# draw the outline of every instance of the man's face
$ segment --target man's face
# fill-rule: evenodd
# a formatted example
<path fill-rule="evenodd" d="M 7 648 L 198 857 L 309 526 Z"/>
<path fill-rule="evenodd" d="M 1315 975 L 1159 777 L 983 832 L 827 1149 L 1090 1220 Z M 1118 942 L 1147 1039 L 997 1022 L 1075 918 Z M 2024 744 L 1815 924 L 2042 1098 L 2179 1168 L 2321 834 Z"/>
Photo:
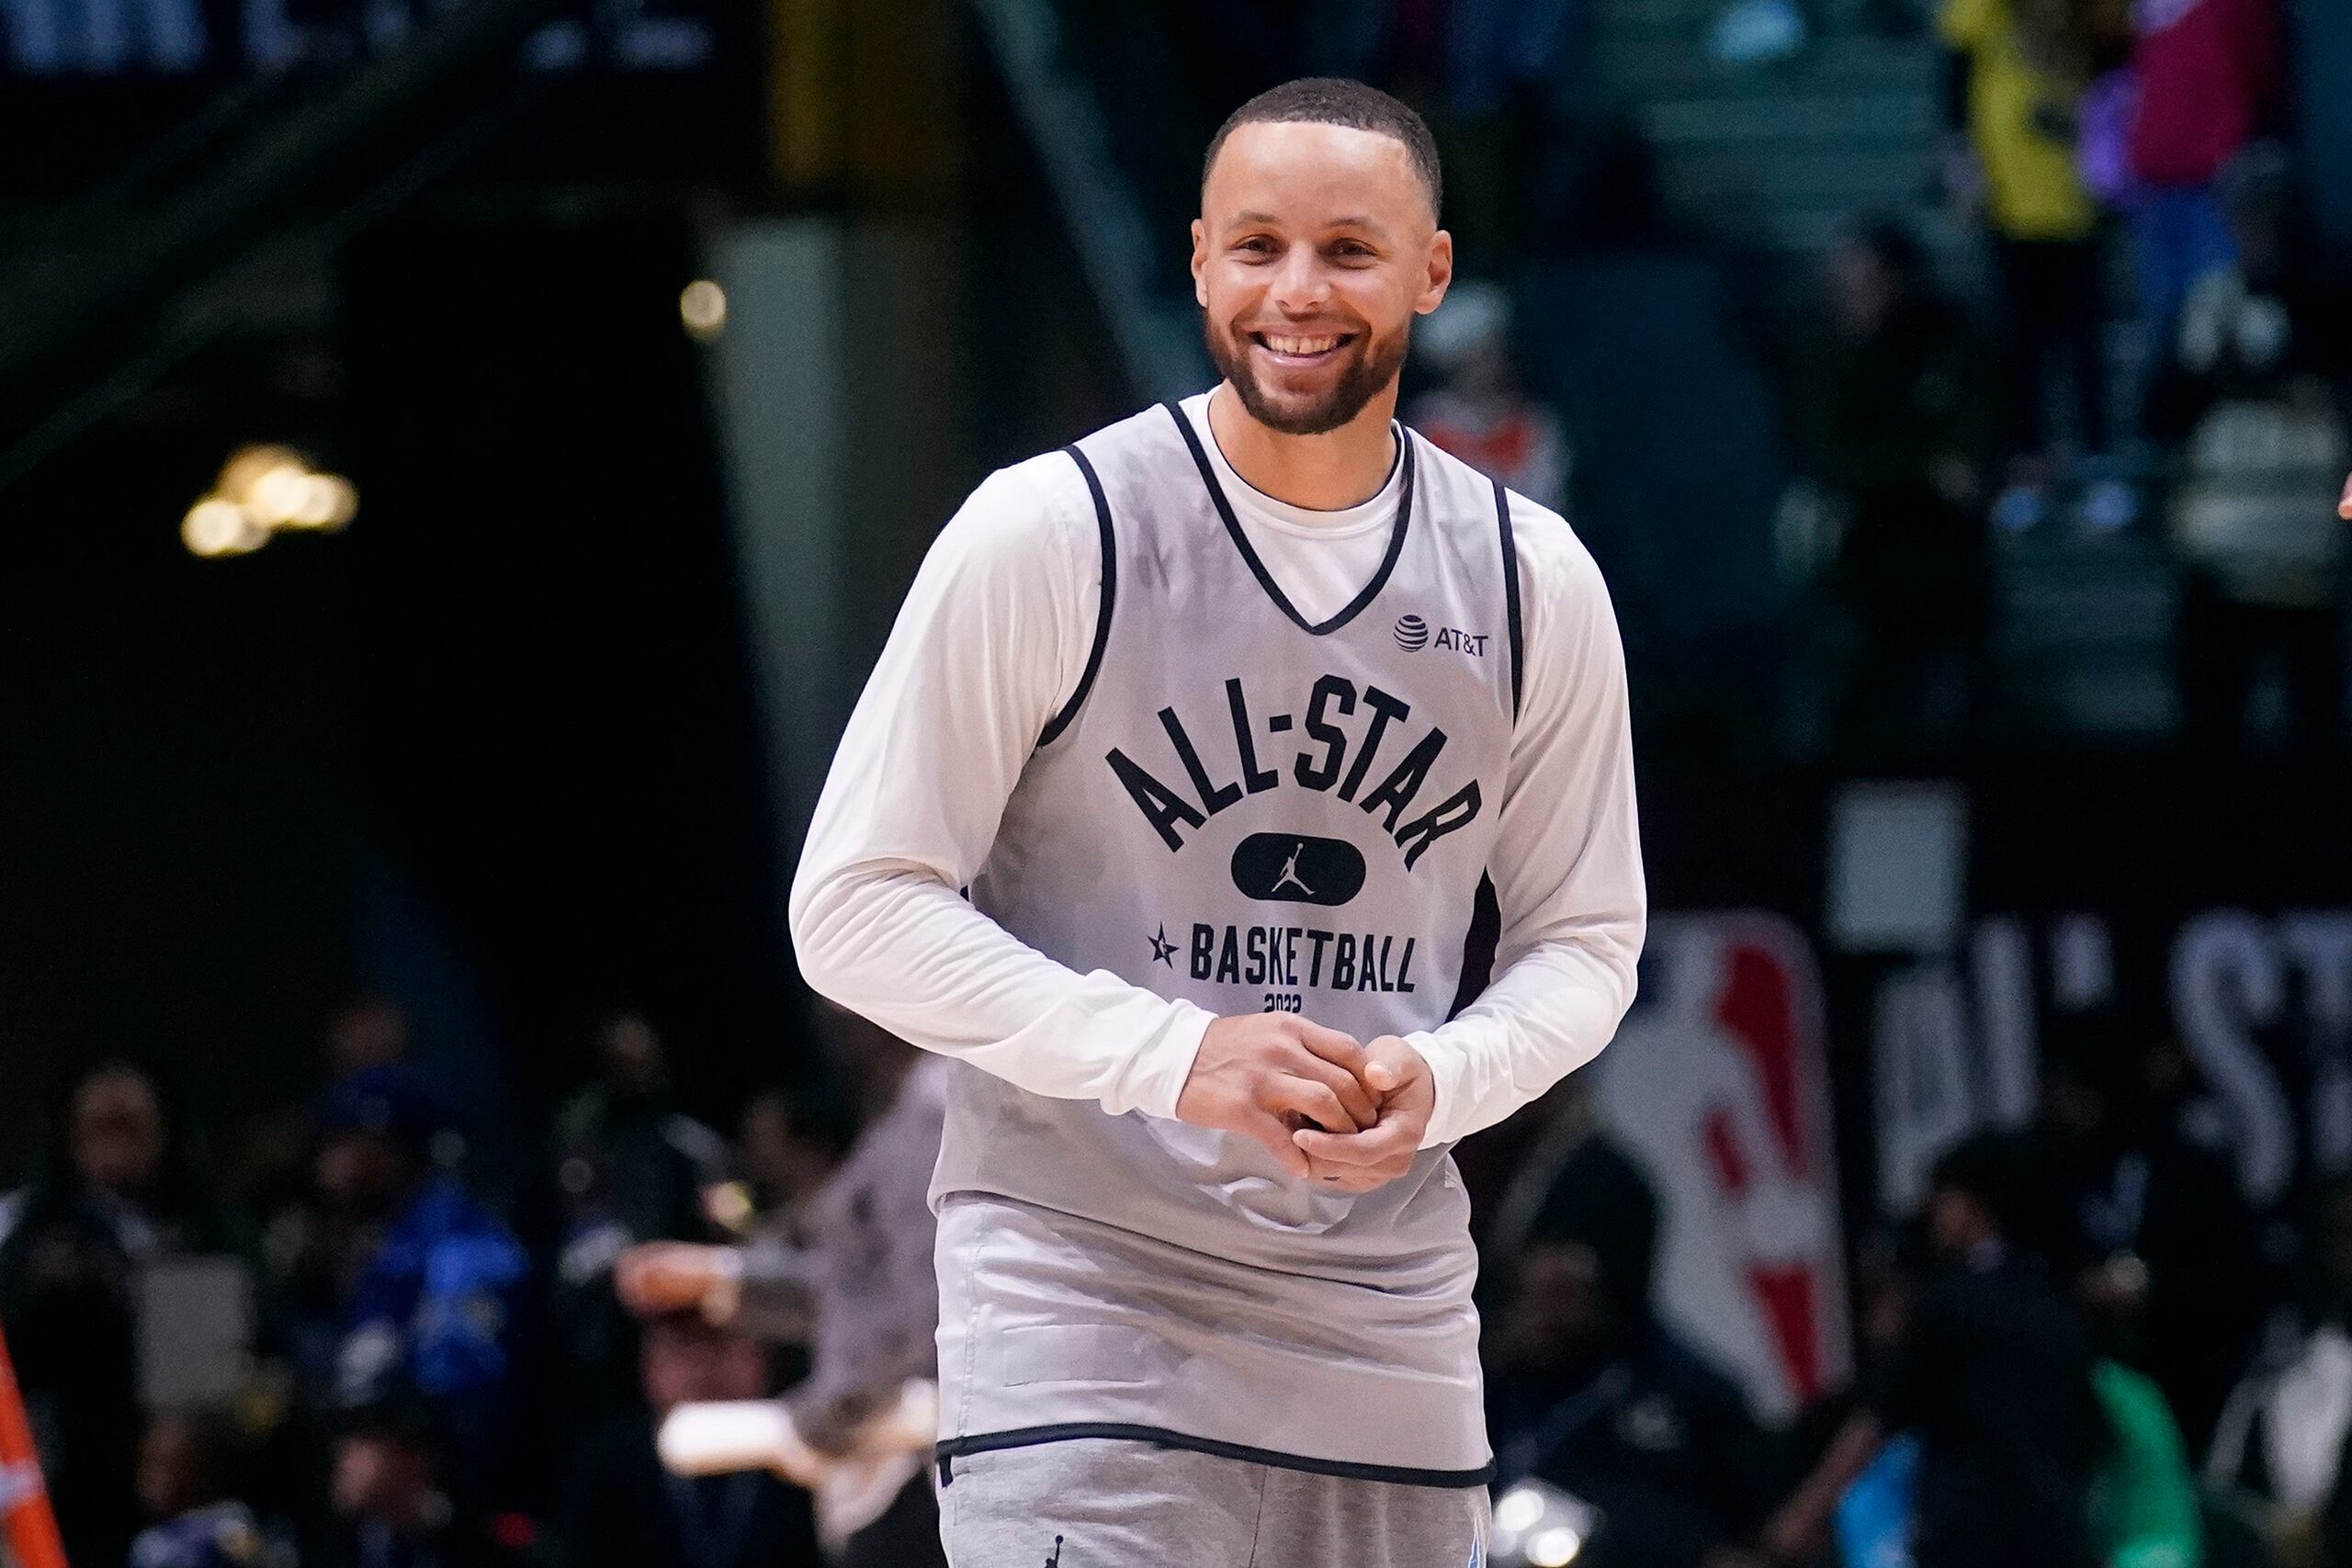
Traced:
<path fill-rule="evenodd" d="M 74 1096 L 72 1122 L 72 1156 L 77 1174 L 90 1184 L 118 1193 L 136 1193 L 153 1182 L 162 1163 L 164 1143 L 163 1117 L 152 1086 L 137 1074 L 110 1072 L 91 1078 Z"/>
<path fill-rule="evenodd" d="M 656 1414 L 665 1416 L 683 1402 L 757 1400 L 768 1392 L 769 1369 L 765 1351 L 748 1337 L 695 1321 L 682 1319 L 648 1324 L 641 1342 L 640 1380 L 647 1403 Z"/>
<path fill-rule="evenodd" d="M 1435 310 L 1452 276 L 1452 240 L 1436 227 L 1428 195 L 1402 142 L 1380 133 L 1316 123 L 1259 123 L 1239 127 L 1222 147 L 1204 188 L 1203 215 L 1193 225 L 1193 269 L 1210 355 L 1255 420 L 1286 434 L 1318 434 L 1345 425 L 1395 381 L 1406 354 L 1412 316 Z"/>

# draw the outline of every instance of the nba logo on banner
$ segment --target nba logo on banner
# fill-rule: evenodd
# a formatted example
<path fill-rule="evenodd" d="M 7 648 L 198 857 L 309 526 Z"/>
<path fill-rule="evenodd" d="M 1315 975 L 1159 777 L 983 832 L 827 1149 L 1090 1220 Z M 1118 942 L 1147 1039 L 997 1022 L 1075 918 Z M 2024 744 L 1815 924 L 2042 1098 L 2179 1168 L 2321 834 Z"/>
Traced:
<path fill-rule="evenodd" d="M 1761 1416 L 1782 1418 L 1841 1382 L 1850 1369 L 1837 1178 L 1819 983 L 1807 942 L 1793 925 L 1766 913 L 1662 916 L 1651 923 L 1639 1001 L 1596 1066 L 1600 1111 L 1615 1139 L 1640 1161 L 1658 1190 L 1663 1218 L 1657 1291 L 1660 1307 L 1739 1381 Z"/>

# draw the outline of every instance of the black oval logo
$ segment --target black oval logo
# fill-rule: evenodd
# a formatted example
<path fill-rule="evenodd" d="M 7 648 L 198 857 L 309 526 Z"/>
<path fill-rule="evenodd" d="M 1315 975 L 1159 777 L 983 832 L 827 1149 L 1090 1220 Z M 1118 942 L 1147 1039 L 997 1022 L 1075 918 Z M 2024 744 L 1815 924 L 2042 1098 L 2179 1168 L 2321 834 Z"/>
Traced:
<path fill-rule="evenodd" d="M 1394 635 L 1398 645 L 1408 650 L 1418 650 L 1426 645 L 1429 638 L 1429 628 L 1421 617 L 1414 615 L 1408 615 L 1399 618 L 1394 628 Z"/>
<path fill-rule="evenodd" d="M 1335 906 L 1346 904 L 1361 891 L 1367 873 L 1363 857 L 1354 846 L 1344 841 L 1296 834 L 1261 833 L 1250 836 L 1238 845 L 1231 859 L 1231 872 L 1238 889 L 1251 899 Z"/>

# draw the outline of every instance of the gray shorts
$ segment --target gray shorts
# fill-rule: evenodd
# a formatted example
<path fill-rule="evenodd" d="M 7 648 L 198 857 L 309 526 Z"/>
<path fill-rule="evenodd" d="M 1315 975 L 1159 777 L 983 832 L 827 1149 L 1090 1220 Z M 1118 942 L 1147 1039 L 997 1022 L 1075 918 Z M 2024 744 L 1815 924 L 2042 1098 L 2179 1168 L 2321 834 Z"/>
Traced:
<path fill-rule="evenodd" d="M 951 1568 L 1484 1568 L 1489 1498 L 1485 1487 L 1444 1488 L 1331 1477 L 1125 1439 L 1083 1438 L 956 1456 L 940 1498 L 942 1534 Z"/>

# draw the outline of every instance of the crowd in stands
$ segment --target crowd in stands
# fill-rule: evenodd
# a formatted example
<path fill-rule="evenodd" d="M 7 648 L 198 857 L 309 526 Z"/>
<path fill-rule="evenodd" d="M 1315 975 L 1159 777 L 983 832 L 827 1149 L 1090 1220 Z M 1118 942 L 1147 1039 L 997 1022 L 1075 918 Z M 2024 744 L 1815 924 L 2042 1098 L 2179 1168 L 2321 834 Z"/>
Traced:
<path fill-rule="evenodd" d="M 820 1028 L 849 1117 L 802 1091 L 755 1096 L 730 1139 L 675 1108 L 658 1037 L 641 1019 L 615 1019 L 595 1039 L 596 1076 L 559 1109 L 537 1165 L 493 1199 L 469 1172 L 465 1131 L 433 1072 L 406 1056 L 396 1016 L 378 1004 L 344 1021 L 336 1078 L 307 1111 L 304 1138 L 225 1183 L 154 1074 L 129 1063 L 95 1066 L 74 1086 L 44 1157 L 0 1208 L 0 1314 L 76 1568 L 738 1568 L 936 1562 L 927 1410 L 903 1402 L 929 1375 L 934 1305 L 926 1189 L 944 1109 L 943 1066 L 842 1014 Z M 2352 1182 L 2325 1178 L 2272 1215 L 2250 1211 L 2228 1159 L 2184 1133 L 2181 1055 L 2078 1021 L 2052 1043 L 2032 1124 L 1966 1138 L 1937 1163 L 1922 1211 L 1860 1239 L 1854 1382 L 1775 1430 L 1655 1294 L 1667 1214 L 1654 1182 L 1600 1124 L 1577 1080 L 1462 1151 L 1476 1209 L 1498 1489 L 1536 1479 L 1600 1510 L 1589 1561 L 1601 1568 L 2047 1564 L 2052 1568 L 2352 1564 Z M 791 1433 L 768 1471 L 681 1477 L 657 1458 L 656 1427 L 680 1403 L 781 1396 Z"/>
<path fill-rule="evenodd" d="M 2215 747 L 2271 735 L 2306 748 L 2339 744 L 2345 733 L 2352 537 L 2333 507 L 2352 452 L 2352 344 L 2346 333 L 2352 260 L 2322 250 L 2307 226 L 2290 90 L 2294 15 L 2275 0 L 1924 0 L 1865 9 L 1946 61 L 1948 138 L 1923 179 L 1966 243 L 1931 211 L 1859 215 L 1820 262 L 1811 307 L 1787 310 L 1763 356 L 1778 383 L 1793 518 L 1804 523 L 1791 645 L 1821 673 L 1819 738 L 1842 753 L 1950 749 L 2018 709 L 1993 656 L 2004 540 L 2135 536 L 2155 544 L 2176 586 L 2170 679 L 2181 733 Z M 1486 7 L 1397 4 L 1338 7 L 1354 21 L 1302 62 L 1370 73 L 1426 108 L 1465 191 L 1448 209 L 1464 254 L 1502 277 L 1532 253 L 1566 254 L 1672 231 L 1625 130 L 1578 120 L 1589 6 L 1530 6 L 1497 29 Z M 1575 513 L 1570 442 L 1509 367 L 1542 349 L 1510 336 L 1507 291 L 1471 283 L 1459 330 L 1442 314 L 1421 333 L 1430 392 L 1408 412 L 1451 449 Z M 1516 201 L 1498 215 L 1478 198 L 1486 141 L 1508 122 Z M 1789 14 L 1789 49 L 1801 48 L 1809 10 L 1771 0 Z M 1456 343 L 1485 338 L 1497 349 L 1463 354 Z"/>

